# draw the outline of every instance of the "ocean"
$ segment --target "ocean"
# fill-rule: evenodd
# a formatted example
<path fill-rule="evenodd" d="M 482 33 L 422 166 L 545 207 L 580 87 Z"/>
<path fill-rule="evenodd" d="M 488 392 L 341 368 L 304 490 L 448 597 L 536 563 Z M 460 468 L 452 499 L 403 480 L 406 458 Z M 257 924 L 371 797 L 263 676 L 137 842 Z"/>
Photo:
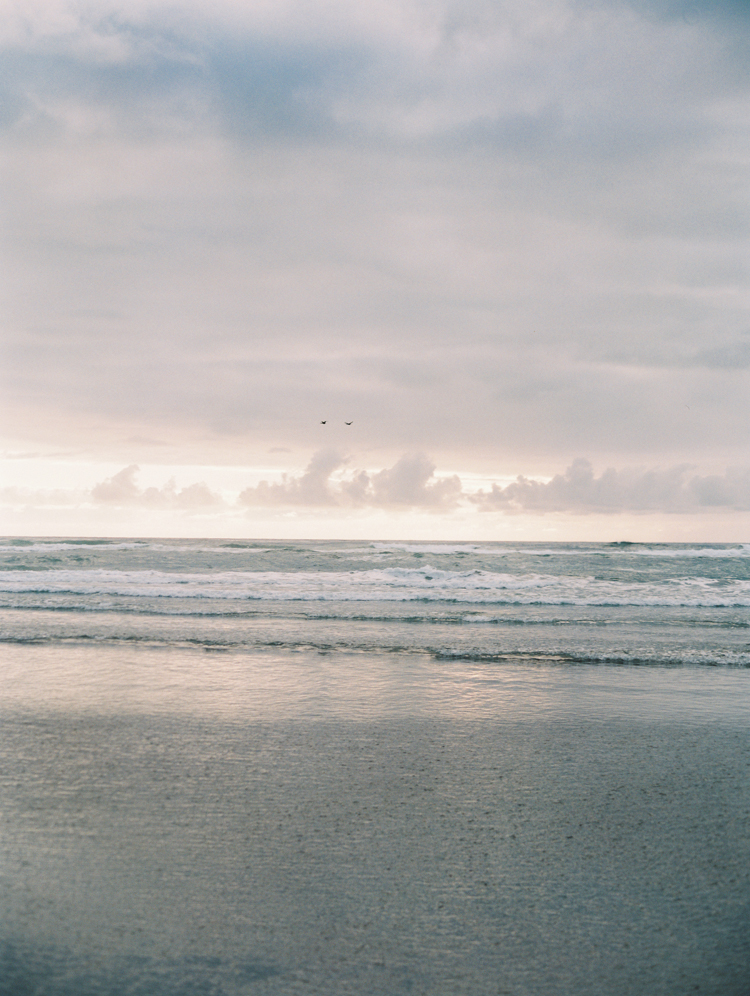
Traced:
<path fill-rule="evenodd" d="M 28 539 L 0 539 L 0 812 L 0 996 L 236 996 L 240 994 L 594 996 L 749 995 L 750 984 L 750 544 L 564 544 Z"/>

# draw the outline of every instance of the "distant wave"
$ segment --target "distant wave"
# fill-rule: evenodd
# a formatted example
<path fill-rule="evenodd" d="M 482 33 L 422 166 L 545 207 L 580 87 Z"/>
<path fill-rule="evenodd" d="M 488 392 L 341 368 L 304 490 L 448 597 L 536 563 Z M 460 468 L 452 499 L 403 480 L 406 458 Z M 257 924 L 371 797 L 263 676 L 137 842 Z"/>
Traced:
<path fill-rule="evenodd" d="M 514 555 L 529 557 L 580 557 L 587 553 L 605 557 L 615 555 L 619 561 L 624 557 L 681 558 L 750 558 L 750 544 L 697 546 L 683 547 L 673 544 L 622 543 L 600 544 L 519 545 L 501 543 L 491 544 L 467 543 L 380 542 L 344 551 L 349 555 L 381 555 L 394 552 L 448 556 L 476 555 L 490 557 L 506 557 Z"/>
<path fill-rule="evenodd" d="M 260 553 L 269 552 L 272 548 L 267 545 L 250 541 L 246 542 L 229 541 L 204 544 L 193 542 L 172 542 L 168 543 L 150 540 L 87 540 L 83 539 L 65 540 L 16 540 L 0 543 L 0 553 L 38 553 L 67 552 L 75 550 L 99 550 L 112 551 L 133 550 L 175 553 L 230 553 L 234 551 Z"/>
<path fill-rule="evenodd" d="M 670 547 L 646 547 L 640 548 L 636 551 L 640 556 L 672 558 L 750 558 L 750 544 L 742 544 L 737 546 L 727 547 L 698 547 L 694 548 Z"/>
<path fill-rule="evenodd" d="M 461 542 L 378 541 L 361 543 L 350 542 L 340 545 L 335 541 L 307 542 L 302 543 L 254 540 L 172 540 L 153 539 L 10 538 L 0 539 L 0 554 L 60 553 L 82 550 L 106 552 L 133 551 L 164 553 L 281 553 L 287 551 L 314 551 L 359 559 L 381 559 L 390 553 L 399 554 L 432 555 L 438 557 L 474 556 L 496 558 L 515 556 L 532 557 L 580 557 L 588 554 L 605 558 L 612 556 L 618 560 L 642 557 L 693 559 L 750 558 L 750 543 L 683 546 L 676 544 L 642 543 L 635 542 L 586 544 L 582 543 L 536 544 Z"/>

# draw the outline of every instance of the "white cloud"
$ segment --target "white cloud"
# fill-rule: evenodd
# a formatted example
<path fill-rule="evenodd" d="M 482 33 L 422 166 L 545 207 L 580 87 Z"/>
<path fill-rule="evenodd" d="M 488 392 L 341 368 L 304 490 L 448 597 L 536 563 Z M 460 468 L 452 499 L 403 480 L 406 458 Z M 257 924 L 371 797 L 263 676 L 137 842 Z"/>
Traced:
<path fill-rule="evenodd" d="M 298 523 L 296 535 L 304 535 L 304 523 L 318 536 L 325 521 L 333 531 L 352 529 L 365 537 L 368 521 L 380 536 L 403 534 L 403 522 L 420 519 L 423 536 L 430 520 L 439 535 L 449 539 L 456 531 L 492 538 L 492 529 L 500 529 L 495 538 L 512 538 L 520 528 L 526 538 L 534 538 L 534 526 L 548 534 L 551 522 L 556 532 L 563 515 L 566 529 L 584 535 L 572 522 L 586 517 L 592 521 L 590 537 L 611 535 L 617 524 L 629 515 L 628 537 L 638 537 L 638 520 L 648 535 L 678 538 L 689 535 L 711 539 L 718 527 L 731 538 L 731 516 L 741 525 L 750 511 L 750 467 L 735 467 L 718 474 L 700 474 L 688 465 L 649 469 L 610 467 L 597 474 L 589 460 L 577 459 L 564 472 L 545 482 L 520 475 L 514 482 L 476 489 L 456 475 L 437 474 L 435 464 L 423 454 L 406 454 L 388 467 L 376 472 L 356 469 L 334 448 L 325 448 L 313 454 L 305 471 L 235 490 L 245 472 L 235 470 L 232 482 L 196 482 L 178 488 L 173 479 L 160 486 L 142 486 L 137 482 L 139 467 L 133 463 L 89 488 L 43 488 L 11 486 L 0 489 L 0 506 L 9 525 L 20 516 L 60 516 L 77 535 L 81 525 L 70 516 L 92 514 L 90 523 L 120 522 L 111 534 L 124 535 L 136 520 L 157 533 L 210 520 L 212 534 L 236 535 L 250 520 L 267 535 L 287 535 L 292 521 Z M 208 468 L 210 479 L 223 468 Z"/>
<path fill-rule="evenodd" d="M 156 509 L 173 509 L 185 511 L 200 511 L 225 505 L 221 496 L 211 491 L 204 482 L 194 483 L 178 490 L 173 479 L 160 488 L 152 487 L 142 489 L 136 484 L 135 477 L 139 469 L 138 465 L 130 465 L 111 477 L 97 484 L 91 489 L 90 498 L 95 504 L 110 504 L 120 506 L 140 506 Z"/>
<path fill-rule="evenodd" d="M 284 477 L 280 483 L 261 482 L 256 486 L 245 489 L 239 496 L 239 503 L 249 506 L 325 506 L 422 509 L 434 511 L 449 511 L 456 508 L 462 495 L 461 480 L 455 475 L 449 478 L 435 479 L 435 464 L 422 454 L 403 455 L 394 466 L 371 475 L 364 471 L 353 472 L 347 477 L 331 480 L 332 474 L 346 465 L 346 459 L 333 449 L 324 449 L 314 454 L 305 472 L 298 477 Z"/>
<path fill-rule="evenodd" d="M 428 508 L 435 510 L 449 510 L 456 507 L 462 494 L 462 485 L 458 476 L 434 480 L 435 465 L 424 454 L 416 454 L 402 457 L 392 468 L 383 470 L 373 476 L 371 481 L 372 491 L 372 504 L 387 506 L 403 505 Z"/>
<path fill-rule="evenodd" d="M 275 506 L 282 505 L 297 506 L 328 506 L 338 504 L 339 493 L 330 482 L 330 475 L 346 462 L 333 448 L 316 452 L 312 458 L 304 474 L 298 477 L 288 477 L 284 475 L 281 483 L 270 483 L 262 480 L 257 486 L 248 488 L 242 491 L 239 497 L 240 503 L 246 505 Z"/>

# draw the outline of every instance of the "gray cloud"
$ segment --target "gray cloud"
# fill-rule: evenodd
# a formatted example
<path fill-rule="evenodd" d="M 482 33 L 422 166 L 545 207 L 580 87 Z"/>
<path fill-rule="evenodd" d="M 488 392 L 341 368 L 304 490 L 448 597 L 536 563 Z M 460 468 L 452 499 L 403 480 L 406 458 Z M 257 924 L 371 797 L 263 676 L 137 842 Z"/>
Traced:
<path fill-rule="evenodd" d="M 698 352 L 693 361 L 695 365 L 704 366 L 708 368 L 714 368 L 732 370 L 742 370 L 750 368 L 750 339 L 746 338 L 710 349 Z"/>
<path fill-rule="evenodd" d="M 709 18 L 712 45 L 682 22 L 689 11 L 684 3 L 552 3 L 547 16 L 520 15 L 513 5 L 438 2 L 402 5 L 400 24 L 387 27 L 395 9 L 388 3 L 374 3 L 368 17 L 352 17 L 347 4 L 333 5 L 329 17 L 310 25 L 303 6 L 291 4 L 270 20 L 248 9 L 244 18 L 229 6 L 214 4 L 210 12 L 191 5 L 93 4 L 84 14 L 63 3 L 67 15 L 57 31 L 39 21 L 33 31 L 6 32 L 6 86 L 17 124 L 79 128 L 81 118 L 65 113 L 65 101 L 76 100 L 107 114 L 122 127 L 144 131 L 220 123 L 228 135 L 253 140 L 283 135 L 314 141 L 374 137 L 421 143 L 431 139 L 484 144 L 536 159 L 563 153 L 577 162 L 609 156 L 627 159 L 706 137 L 710 121 L 692 113 L 737 84 L 730 72 L 738 33 L 720 17 Z M 694 5 L 705 32 L 708 5 Z"/>
<path fill-rule="evenodd" d="M 631 6 L 640 13 L 670 20 L 677 19 L 688 22 L 697 20 L 740 21 L 750 20 L 750 10 L 745 0 L 628 0 Z"/>
<path fill-rule="evenodd" d="M 547 482 L 534 481 L 521 476 L 513 483 L 504 487 L 493 485 L 491 491 L 471 496 L 481 509 L 514 512 L 646 512 L 693 512 L 714 508 L 750 509 L 750 472 L 747 468 L 730 470 L 723 475 L 699 476 L 691 473 L 688 466 L 678 466 L 663 470 L 616 470 L 610 467 L 597 478 L 589 461 L 579 458 L 562 475 L 557 475 Z"/>
<path fill-rule="evenodd" d="M 125 463 L 147 459 L 136 441 L 170 439 L 175 463 L 264 461 L 262 454 L 321 450 L 320 412 L 354 420 L 356 437 L 327 436 L 337 454 L 352 445 L 389 470 L 360 480 L 325 462 L 266 490 L 264 501 L 448 508 L 457 495 L 414 462 L 397 470 L 396 454 L 430 452 L 442 468 L 544 471 L 583 452 L 612 465 L 741 462 L 747 449 L 750 402 L 746 304 L 748 212 L 744 185 L 749 27 L 743 4 L 670 1 L 546 0 L 534 4 L 452 0 L 261 4 L 96 0 L 82 8 L 62 0 L 36 0 L 1 25 L 5 117 L 0 122 L 6 211 L 0 248 L 6 279 L 3 416 L 15 449 L 42 451 L 52 442 Z M 146 501 L 136 484 L 112 480 L 105 485 L 123 501 Z M 177 501 L 158 488 L 153 502 Z"/>

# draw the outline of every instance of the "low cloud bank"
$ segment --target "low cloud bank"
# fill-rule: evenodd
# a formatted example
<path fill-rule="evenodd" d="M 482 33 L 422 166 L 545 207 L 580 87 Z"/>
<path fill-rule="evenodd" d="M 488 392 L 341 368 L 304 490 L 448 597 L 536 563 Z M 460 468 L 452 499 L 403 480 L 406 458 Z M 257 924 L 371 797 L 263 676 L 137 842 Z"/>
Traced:
<path fill-rule="evenodd" d="M 435 466 L 424 454 L 404 455 L 393 466 L 371 475 L 364 471 L 353 472 L 349 477 L 332 480 L 332 475 L 346 466 L 346 460 L 335 450 L 327 449 L 316 452 L 304 473 L 298 477 L 284 476 L 280 483 L 261 482 L 256 486 L 245 489 L 239 496 L 240 503 L 249 506 L 290 506 L 403 508 L 408 507 L 439 511 L 446 511 L 456 508 L 463 493 L 461 482 L 457 476 L 441 479 L 434 478 Z"/>
<path fill-rule="evenodd" d="M 160 488 L 151 487 L 144 489 L 139 488 L 135 481 L 135 476 L 140 468 L 135 464 L 127 467 L 112 477 L 95 485 L 90 492 L 90 497 L 95 503 L 119 505 L 140 506 L 155 509 L 175 509 L 187 511 L 219 507 L 225 504 L 221 496 L 211 491 L 204 482 L 195 483 L 178 490 L 173 479 Z"/>
<path fill-rule="evenodd" d="M 750 511 L 750 467 L 730 469 L 721 475 L 697 475 L 686 464 L 664 469 L 606 469 L 597 477 L 590 462 L 581 458 L 547 482 L 520 476 L 506 487 L 494 483 L 490 490 L 465 491 L 459 476 L 437 477 L 435 464 L 423 453 L 404 455 L 391 467 L 375 472 L 347 468 L 348 460 L 334 449 L 316 451 L 303 474 L 282 476 L 279 482 L 262 481 L 241 491 L 236 502 L 224 498 L 202 481 L 178 488 L 172 479 L 161 487 L 141 488 L 136 480 L 139 468 L 135 463 L 86 490 L 35 490 L 10 486 L 0 490 L 0 504 L 7 506 L 77 506 L 124 507 L 192 513 L 217 512 L 241 512 L 252 508 L 351 511 L 371 509 L 449 513 L 460 508 L 504 514 L 542 514 L 557 512 L 582 514 L 635 513 L 697 513 L 715 510 Z"/>
<path fill-rule="evenodd" d="M 695 512 L 713 508 L 750 509 L 750 468 L 730 469 L 723 475 L 702 476 L 690 474 L 689 464 L 662 470 L 616 470 L 609 467 L 597 478 L 589 461 L 578 458 L 561 474 L 544 483 L 519 476 L 516 481 L 505 487 L 493 486 L 489 492 L 479 492 L 469 498 L 482 509 L 510 512 L 600 512 Z"/>

